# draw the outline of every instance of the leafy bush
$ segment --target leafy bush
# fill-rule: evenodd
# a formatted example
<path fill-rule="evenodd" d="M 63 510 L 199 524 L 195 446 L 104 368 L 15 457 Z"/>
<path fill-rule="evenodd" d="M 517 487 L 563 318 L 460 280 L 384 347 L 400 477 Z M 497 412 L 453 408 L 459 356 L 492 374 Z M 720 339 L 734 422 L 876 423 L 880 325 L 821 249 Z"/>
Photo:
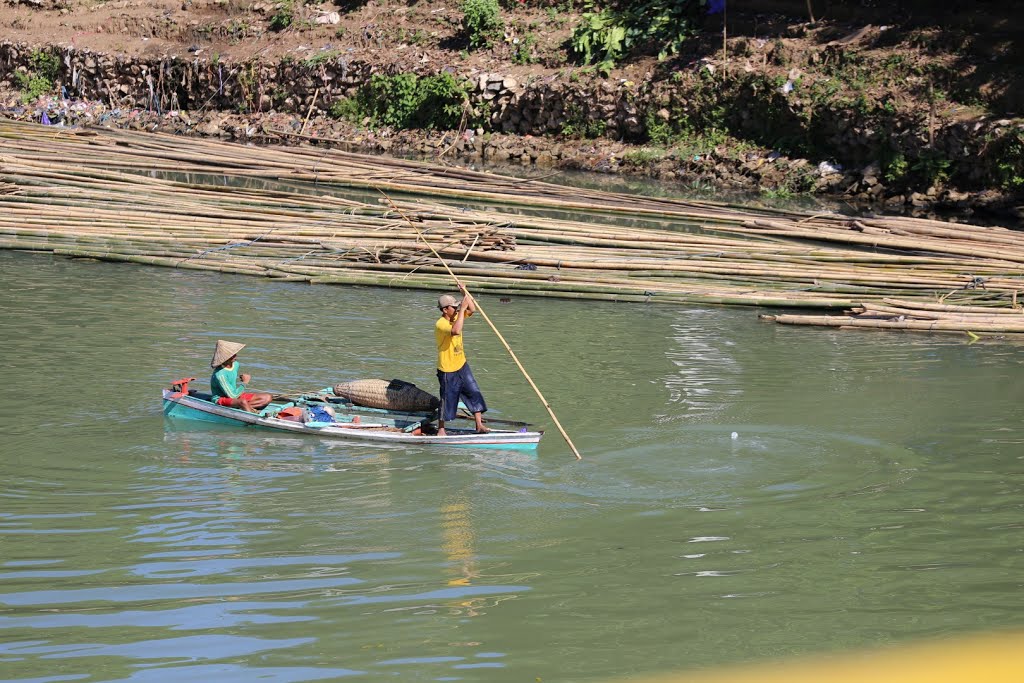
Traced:
<path fill-rule="evenodd" d="M 648 54 L 657 50 L 658 58 L 663 59 L 678 53 L 685 39 L 691 35 L 697 12 L 707 4 L 707 0 L 644 0 L 637 3 L 624 3 L 617 7 L 585 12 L 570 39 L 571 50 L 583 63 L 596 64 L 601 71 L 607 73 L 610 68 L 633 53 Z"/>
<path fill-rule="evenodd" d="M 358 121 L 369 118 L 373 125 L 393 127 L 398 129 L 419 128 L 446 130 L 458 127 L 461 123 L 468 99 L 469 84 L 460 83 L 448 72 L 434 76 L 418 77 L 414 74 L 404 73 L 391 76 L 376 74 L 358 92 L 354 98 L 340 100 L 331 105 L 330 114 L 336 118 Z"/>
<path fill-rule="evenodd" d="M 41 77 L 54 82 L 58 78 L 60 71 L 60 58 L 55 54 L 48 53 L 38 49 L 33 51 L 30 57 L 30 61 L 35 72 Z"/>
<path fill-rule="evenodd" d="M 30 56 L 31 71 L 24 73 L 16 73 L 15 78 L 21 91 L 21 101 L 27 103 L 32 102 L 42 95 L 53 90 L 54 84 L 60 73 L 60 61 L 59 56 L 35 49 Z"/>
<path fill-rule="evenodd" d="M 329 109 L 329 115 L 336 119 L 347 120 L 357 123 L 361 122 L 364 115 L 357 98 L 342 98 L 333 102 Z"/>
<path fill-rule="evenodd" d="M 436 129 L 451 129 L 459 126 L 468 100 L 468 86 L 458 82 L 448 71 L 439 75 L 420 78 L 417 82 L 418 106 L 411 120 L 414 126 Z"/>
<path fill-rule="evenodd" d="M 893 152 L 885 149 L 882 155 L 883 177 L 889 183 L 897 183 L 903 181 L 907 175 L 910 168 L 909 164 L 904 153 L 900 151 Z"/>
<path fill-rule="evenodd" d="M 649 110 L 644 117 L 644 126 L 648 139 L 653 143 L 657 145 L 665 145 L 670 143 L 674 135 L 674 131 L 669 122 L 659 117 L 653 110 Z"/>
<path fill-rule="evenodd" d="M 537 61 L 533 54 L 533 49 L 536 45 L 537 41 L 533 34 L 527 34 L 514 46 L 511 58 L 514 64 L 526 65 L 531 64 Z"/>
<path fill-rule="evenodd" d="M 622 25 L 620 16 L 609 10 L 602 10 L 598 12 L 588 12 L 583 14 L 570 40 L 572 50 L 584 64 L 595 64 L 601 72 L 606 73 L 625 56 L 627 28 Z"/>
<path fill-rule="evenodd" d="M 997 180 L 1003 189 L 1014 190 L 1024 188 L 1024 129 L 1018 129 L 1009 135 L 1001 150 L 996 163 L 996 170 Z"/>
<path fill-rule="evenodd" d="M 946 158 L 939 152 L 932 150 L 924 150 L 920 157 L 910 166 L 911 170 L 927 184 L 932 185 L 945 183 L 950 177 L 952 161 Z"/>
<path fill-rule="evenodd" d="M 463 13 L 462 27 L 471 48 L 489 47 L 495 39 L 500 37 L 503 26 L 498 0 L 462 0 L 461 9 Z"/>
<path fill-rule="evenodd" d="M 576 105 L 569 105 L 566 109 L 566 119 L 562 125 L 561 133 L 564 137 L 594 139 L 604 136 L 607 128 L 606 121 L 591 118 L 584 109 Z"/>
<path fill-rule="evenodd" d="M 294 0 L 283 0 L 277 3 L 274 14 L 270 17 L 269 28 L 274 31 L 280 31 L 290 27 L 294 20 Z"/>
<path fill-rule="evenodd" d="M 18 85 L 22 92 L 20 98 L 23 103 L 29 103 L 34 101 L 44 94 L 53 90 L 53 83 L 49 80 L 38 75 L 23 73 L 16 73 L 16 78 Z"/>

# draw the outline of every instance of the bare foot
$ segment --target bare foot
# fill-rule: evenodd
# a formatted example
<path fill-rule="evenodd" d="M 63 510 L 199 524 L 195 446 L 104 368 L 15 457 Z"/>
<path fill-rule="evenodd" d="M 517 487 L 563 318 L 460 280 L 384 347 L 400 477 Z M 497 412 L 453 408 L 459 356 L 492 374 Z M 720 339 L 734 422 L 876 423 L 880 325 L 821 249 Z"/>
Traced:
<path fill-rule="evenodd" d="M 481 434 L 485 434 L 490 432 L 489 428 L 486 427 L 481 424 L 477 425 L 476 432 Z"/>
<path fill-rule="evenodd" d="M 446 436 L 446 430 L 443 428 L 439 428 L 436 433 L 436 436 L 442 437 Z"/>

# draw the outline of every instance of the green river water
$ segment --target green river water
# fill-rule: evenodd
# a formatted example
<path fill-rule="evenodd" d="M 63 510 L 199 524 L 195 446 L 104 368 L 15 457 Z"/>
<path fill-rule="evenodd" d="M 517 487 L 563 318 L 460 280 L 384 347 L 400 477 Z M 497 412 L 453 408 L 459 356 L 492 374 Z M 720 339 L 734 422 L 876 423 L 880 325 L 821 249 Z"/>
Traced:
<path fill-rule="evenodd" d="M 403 378 L 433 391 L 433 299 L 429 292 L 288 284 L 237 276 L 0 253 L 4 390 L 0 403 L 0 681 L 274 681 L 353 680 L 543 682 L 592 681 L 868 647 L 1021 625 L 1024 443 L 1020 342 L 959 336 L 791 328 L 759 322 L 755 310 L 480 298 L 585 457 L 575 462 L 538 400 L 482 320 L 467 324 L 467 352 L 495 416 L 528 420 L 548 429 L 537 453 L 378 447 L 252 430 L 164 423 L 159 392 L 170 380 L 196 374 L 205 388 L 214 341 L 221 337 L 249 344 L 240 357 L 256 388 L 296 391 L 363 377 Z"/>

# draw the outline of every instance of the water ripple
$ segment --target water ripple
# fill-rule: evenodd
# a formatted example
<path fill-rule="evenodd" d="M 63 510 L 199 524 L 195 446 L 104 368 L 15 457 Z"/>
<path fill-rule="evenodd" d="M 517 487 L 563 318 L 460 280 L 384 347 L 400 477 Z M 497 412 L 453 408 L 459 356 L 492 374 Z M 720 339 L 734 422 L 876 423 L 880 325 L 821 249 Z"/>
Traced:
<path fill-rule="evenodd" d="M 362 580 L 353 578 L 336 578 L 332 579 L 321 579 L 265 581 L 216 584 L 149 584 L 130 586 L 110 586 L 94 588 L 16 592 L 0 594 L 0 604 L 23 605 L 69 604 L 87 602 L 142 602 L 155 600 L 173 600 L 239 596 L 306 591 L 358 584 Z"/>

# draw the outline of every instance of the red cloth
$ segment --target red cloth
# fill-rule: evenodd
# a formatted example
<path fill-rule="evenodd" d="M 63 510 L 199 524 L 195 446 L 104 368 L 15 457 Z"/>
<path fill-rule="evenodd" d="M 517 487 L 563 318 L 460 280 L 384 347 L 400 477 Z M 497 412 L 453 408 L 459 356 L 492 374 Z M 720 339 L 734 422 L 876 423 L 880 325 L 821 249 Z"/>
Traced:
<path fill-rule="evenodd" d="M 218 405 L 227 407 L 231 407 L 234 400 L 241 400 L 250 401 L 254 398 L 255 394 L 253 393 L 242 393 L 237 399 L 233 399 L 229 397 L 222 397 L 217 400 Z"/>

